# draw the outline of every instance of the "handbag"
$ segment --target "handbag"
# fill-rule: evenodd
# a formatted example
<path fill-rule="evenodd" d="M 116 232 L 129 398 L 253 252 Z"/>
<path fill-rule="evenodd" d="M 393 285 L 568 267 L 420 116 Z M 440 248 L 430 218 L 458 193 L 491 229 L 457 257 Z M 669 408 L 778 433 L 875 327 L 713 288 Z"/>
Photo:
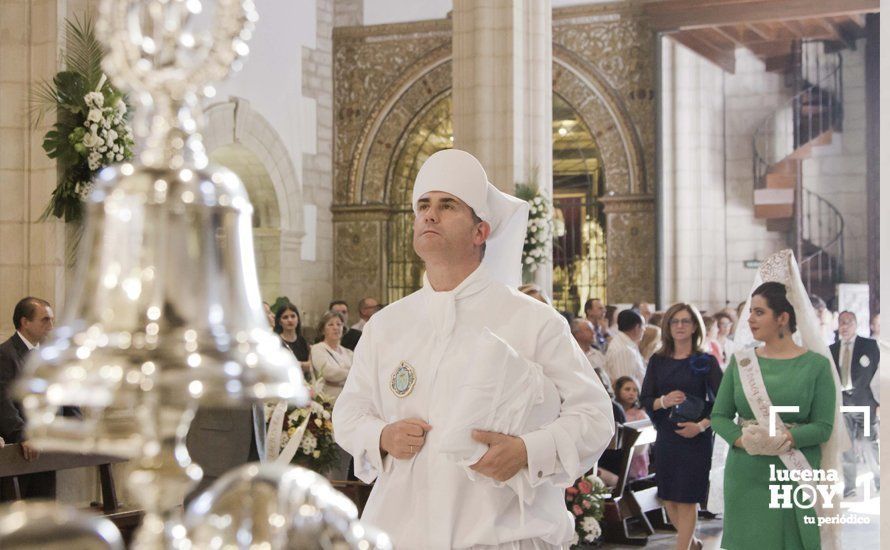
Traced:
<path fill-rule="evenodd" d="M 696 422 L 700 420 L 704 417 L 705 407 L 705 400 L 696 396 L 687 394 L 685 401 L 672 407 L 669 416 L 669 420 L 675 423 L 688 422 Z"/>

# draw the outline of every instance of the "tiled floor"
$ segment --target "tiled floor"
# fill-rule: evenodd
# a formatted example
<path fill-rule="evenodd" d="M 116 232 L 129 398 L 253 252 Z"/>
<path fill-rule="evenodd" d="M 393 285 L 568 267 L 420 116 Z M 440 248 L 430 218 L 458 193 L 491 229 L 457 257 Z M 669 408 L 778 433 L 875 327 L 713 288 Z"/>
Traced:
<path fill-rule="evenodd" d="M 844 547 L 850 549 L 865 550 L 879 549 L 879 522 L 880 502 L 878 496 L 874 496 L 864 503 L 860 497 L 846 500 L 853 505 L 847 511 L 848 515 L 867 518 L 870 523 L 862 524 L 849 524 L 845 525 L 842 532 Z M 719 550 L 723 524 L 722 518 L 713 520 L 703 520 L 699 522 L 698 535 L 704 542 L 704 550 Z M 648 543 L 644 548 L 656 550 L 673 550 L 675 543 L 675 534 L 665 531 L 661 531 L 650 537 Z M 605 544 L 599 548 L 611 550 L 641 548 L 638 546 L 633 546 L 610 544 Z"/>

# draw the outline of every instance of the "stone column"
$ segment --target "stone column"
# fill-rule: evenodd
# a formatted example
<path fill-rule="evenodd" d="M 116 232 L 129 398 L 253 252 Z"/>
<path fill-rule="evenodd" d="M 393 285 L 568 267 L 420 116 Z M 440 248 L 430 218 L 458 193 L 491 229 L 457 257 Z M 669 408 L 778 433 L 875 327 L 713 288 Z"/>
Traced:
<path fill-rule="evenodd" d="M 653 221 L 655 214 L 655 203 L 653 195 L 611 195 L 601 198 L 606 216 L 607 256 L 607 277 L 608 283 L 606 301 L 611 304 L 630 303 L 641 301 L 653 302 L 655 298 L 655 279 L 652 275 L 655 269 L 655 225 Z"/>
<path fill-rule="evenodd" d="M 5 31 L 0 37 L 0 161 L 0 194 L 4 205 L 0 212 L 0 242 L 4 243 L 0 264 L 0 342 L 9 337 L 14 330 L 11 314 L 16 301 L 31 294 L 51 301 L 58 316 L 64 306 L 66 226 L 52 218 L 45 222 L 39 221 L 57 181 L 56 163 L 48 158 L 42 148 L 43 136 L 55 122 L 55 113 L 49 113 L 36 128 L 31 126 L 28 115 L 28 92 L 42 80 L 51 80 L 57 70 L 63 12 L 58 0 L 8 0 L 3 3 L 3 27 Z"/>
<path fill-rule="evenodd" d="M 455 0 L 453 15 L 453 120 L 456 148 L 467 150 L 481 160 L 492 183 L 505 192 L 514 193 L 516 184 L 535 181 L 546 195 L 552 196 L 552 83 L 551 0 Z M 550 295 L 552 288 L 552 265 L 537 269 L 535 280 Z"/>

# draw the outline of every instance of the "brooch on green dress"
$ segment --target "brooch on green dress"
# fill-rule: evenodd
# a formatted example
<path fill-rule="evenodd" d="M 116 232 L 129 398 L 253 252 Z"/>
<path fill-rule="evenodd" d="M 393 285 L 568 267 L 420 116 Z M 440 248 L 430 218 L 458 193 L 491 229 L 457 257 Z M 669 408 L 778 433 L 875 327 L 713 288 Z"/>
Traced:
<path fill-rule="evenodd" d="M 393 373 L 391 379 L 391 389 L 397 397 L 405 397 L 411 393 L 414 388 L 416 381 L 416 375 L 412 366 L 406 361 L 401 361 Z"/>

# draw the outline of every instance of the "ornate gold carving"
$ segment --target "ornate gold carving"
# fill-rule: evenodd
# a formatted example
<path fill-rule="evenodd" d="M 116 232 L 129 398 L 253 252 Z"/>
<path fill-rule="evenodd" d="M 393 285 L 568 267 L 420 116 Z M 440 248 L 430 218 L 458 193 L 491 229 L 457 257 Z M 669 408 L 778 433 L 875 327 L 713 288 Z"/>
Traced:
<path fill-rule="evenodd" d="M 609 181 L 609 162 L 604 161 L 607 189 L 619 193 L 648 193 L 653 189 L 650 179 L 654 173 L 655 143 L 655 96 L 654 92 L 655 72 L 655 34 L 638 20 L 624 14 L 605 20 L 587 20 L 581 23 L 573 22 L 578 20 L 554 20 L 553 36 L 554 56 L 598 84 L 601 105 L 611 112 L 611 118 L 624 138 L 624 145 L 631 160 L 627 167 L 632 176 L 629 186 L 621 187 L 619 181 Z M 596 106 L 590 106 L 589 112 L 581 114 L 593 129 L 592 117 L 597 117 Z M 586 108 L 573 103 L 579 112 Z M 558 74 L 555 67 L 554 78 Z"/>
<path fill-rule="evenodd" d="M 352 304 L 365 296 L 384 296 L 382 250 L 384 221 L 355 220 L 357 221 L 334 221 L 334 260 L 335 274 L 333 287 L 335 296 Z"/>
<path fill-rule="evenodd" d="M 377 129 L 382 126 L 384 116 L 389 116 L 395 101 L 404 95 L 405 91 L 450 56 L 450 35 L 439 33 L 428 36 L 412 33 L 381 40 L 377 37 L 364 35 L 354 38 L 347 32 L 337 32 L 334 38 L 334 99 L 335 129 L 334 160 L 335 202 L 341 204 L 362 202 L 362 180 L 365 174 L 372 173 L 382 180 L 388 166 L 383 166 L 379 155 L 370 161 L 370 169 L 366 169 L 365 154 L 370 148 L 367 144 L 369 139 L 375 139 L 374 147 L 391 148 L 393 141 L 389 125 L 383 135 L 378 136 Z M 372 195 L 379 195 L 384 183 L 372 178 L 369 187 Z M 411 119 L 412 113 L 402 114 L 403 123 Z"/>
<path fill-rule="evenodd" d="M 607 258 L 607 271 L 608 275 L 607 298 L 609 303 L 631 303 L 639 301 L 655 301 L 655 240 L 654 205 L 650 203 L 650 212 L 618 212 L 606 214 Z"/>

